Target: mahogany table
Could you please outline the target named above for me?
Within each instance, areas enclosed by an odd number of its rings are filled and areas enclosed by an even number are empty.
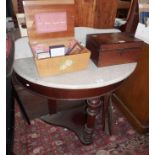
[[[50,123],[68,128],[75,132],[83,144],[89,144],[93,142],[93,133],[95,126],[95,122],[96,116],[101,108],[102,101],[104,104],[103,117],[103,121],[105,121],[105,114],[111,93],[135,70],[137,63],[132,63],[112,66],[106,67],[97,68],[94,63],[90,60],[89,64],[87,69],[76,72],[68,73],[61,75],[42,77],[39,76],[32,56],[31,50],[28,43],[28,38],[27,37],[16,40],[15,45],[15,53],[14,70],[16,74],[16,79],[24,86],[31,91],[35,92],[47,97],[49,101],[49,106],[54,107],[55,100],[65,100],[67,105],[67,100],[82,100],[84,103],[83,109],[79,108],[67,110],[53,114],[49,114],[41,117],[41,119],[48,123]]]

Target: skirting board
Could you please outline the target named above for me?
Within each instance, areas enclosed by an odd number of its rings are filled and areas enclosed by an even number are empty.
[[[149,125],[146,126],[142,124],[130,110],[121,100],[116,94],[113,94],[112,97],[112,101],[121,111],[126,117],[133,127],[140,133],[144,133],[148,132],[149,126]]]

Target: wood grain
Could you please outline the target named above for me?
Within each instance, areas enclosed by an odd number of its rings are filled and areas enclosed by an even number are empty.
[[[141,132],[147,131],[145,130],[148,129],[149,115],[149,48],[148,44],[145,44],[143,49],[142,54],[138,62],[138,65],[135,71],[121,87],[116,92],[116,94],[122,102],[122,105],[118,103],[118,104],[123,110],[123,111],[133,125],[136,126],[137,130]],[[139,122],[141,123],[137,123],[137,119]],[[125,106],[127,108],[122,108]],[[134,117],[130,116],[133,115]]]
[[[106,34],[91,34],[87,36],[87,41],[86,46],[91,52],[91,58],[95,63],[98,67],[114,65],[127,63],[139,61],[138,60],[142,52],[142,48],[143,42],[140,40],[130,36],[129,34],[125,33],[108,33]],[[120,41],[125,41],[122,43],[118,42]]]
[[[94,27],[101,28],[113,28],[114,26],[115,19],[117,11],[118,3],[118,1],[116,0],[97,0],[95,13],[94,22]]]
[[[131,2],[127,1],[122,1],[120,0],[118,4],[118,9],[129,9],[131,4]]]
[[[24,9],[26,20],[27,29],[29,38],[32,41],[30,42],[34,42],[38,40],[43,40],[53,38],[69,37],[73,37],[74,35],[74,24],[75,10],[74,5],[71,0],[71,4],[65,3],[64,1],[63,5],[58,3],[59,4],[53,4],[50,2],[57,3],[53,0],[52,1],[48,1],[46,4],[44,1],[25,1],[23,2],[24,6]],[[36,29],[35,18],[35,14],[40,13],[51,13],[54,12],[66,12],[67,16],[67,30],[65,31],[58,32],[42,33],[38,33]]]
[[[122,25],[120,28],[121,31],[123,32],[127,32],[134,35],[139,21],[139,13],[138,0],[132,0],[131,3],[128,13],[127,20],[126,24]]]
[[[129,3],[125,3],[118,0],[77,0],[63,0],[65,1],[57,0],[59,1],[55,0],[49,1],[48,0],[42,1],[35,0],[33,1],[29,1],[30,6],[35,4],[33,3],[37,1],[37,5],[39,5],[42,3],[43,6],[47,6],[46,5],[48,1],[48,4],[67,4],[65,5],[71,4],[75,2],[75,13],[76,11],[75,18],[75,26],[95,27],[96,28],[111,28],[114,26],[114,22],[116,15],[117,9],[120,8],[124,7],[128,9],[129,7]],[[14,7],[16,11],[15,13],[19,12],[23,12],[22,1],[23,0],[18,0],[18,5],[14,2]],[[19,7],[17,6],[21,6]],[[17,9],[18,8],[18,11]]]
[[[71,72],[78,71],[87,68],[90,56],[90,52],[85,48],[84,52],[79,54],[71,55],[62,56],[50,58],[39,60],[35,59],[35,60],[37,67],[38,72],[41,77],[52,75],[56,75]],[[72,64],[70,66],[63,69],[63,66],[65,66],[67,62],[71,62]]]
[[[52,5],[56,4],[60,5],[65,4],[74,4],[74,0],[62,0],[64,1],[60,0],[46,0],[42,1],[38,0],[31,0],[33,1],[29,0],[28,2],[24,1],[23,2],[24,6],[25,4],[25,3],[31,6],[34,5],[32,6],[37,5],[43,5],[41,6],[49,4],[49,5],[53,4]]]
[[[75,7],[76,15],[75,22],[75,26],[84,26],[93,27],[94,25],[94,18],[96,11],[95,13],[96,9],[96,0],[88,0],[90,1],[82,0],[75,0]]]
[[[114,26],[114,22],[116,15],[118,3],[118,1],[114,0],[107,0],[109,1],[103,0],[88,0],[90,1],[82,0],[75,0],[76,14],[75,26],[85,26],[99,28],[111,28]]]

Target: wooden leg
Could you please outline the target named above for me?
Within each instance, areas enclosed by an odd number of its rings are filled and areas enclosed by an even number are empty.
[[[111,135],[111,131],[112,117],[112,106],[110,101],[111,95],[111,93],[109,93],[104,96],[103,106],[102,115],[102,119],[103,129],[105,132],[106,133]]]
[[[48,99],[48,106],[49,114],[53,114],[57,112],[57,101],[56,100]]]
[[[86,123],[84,127],[84,134],[83,139],[84,137],[85,144],[89,144],[92,143],[93,139],[93,134],[96,118],[96,116],[98,112],[100,105],[101,107],[101,102],[100,98],[95,98],[87,100],[88,107],[87,108],[87,119]]]

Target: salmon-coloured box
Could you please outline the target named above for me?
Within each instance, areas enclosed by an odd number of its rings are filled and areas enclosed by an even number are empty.
[[[81,70],[87,68],[90,57],[90,51],[82,46],[80,52],[76,51],[70,54],[67,54],[63,56],[51,57],[40,59],[37,58],[37,51],[48,51],[50,46],[65,46],[66,50],[72,48],[74,42],[76,42],[74,38],[74,23],[75,11],[74,0],[64,0],[66,1],[58,0],[46,0],[42,1],[37,0],[33,1],[23,1],[24,10],[25,14],[27,28],[30,45],[33,53],[36,64],[37,69],[40,76],[46,76],[59,74]],[[42,53],[44,56],[49,54]],[[70,52],[65,52],[68,53]]]

